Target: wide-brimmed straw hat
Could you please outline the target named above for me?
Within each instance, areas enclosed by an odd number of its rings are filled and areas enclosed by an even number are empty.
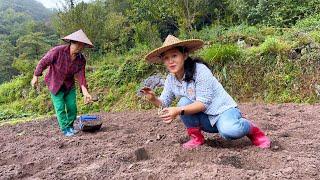
[[[74,41],[81,42],[87,45],[87,47],[92,48],[93,46],[92,42],[89,39],[83,31],[82,29],[81,29],[67,36],[61,39],[67,42]]]
[[[162,62],[161,61],[160,55],[168,50],[169,50],[175,47],[179,47],[179,46],[187,48],[188,53],[189,52],[193,52],[201,48],[204,44],[203,40],[197,39],[181,40],[172,35],[168,35],[165,40],[161,47],[155,49],[148,54],[145,58],[148,61],[152,63],[158,62]]]

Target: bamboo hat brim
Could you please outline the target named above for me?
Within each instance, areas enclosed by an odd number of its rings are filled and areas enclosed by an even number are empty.
[[[67,36],[61,39],[67,42],[74,41],[81,42],[85,44],[86,44],[86,46],[90,48],[94,47],[92,43],[83,31],[82,29],[81,29]]]
[[[179,47],[179,46],[187,48],[188,53],[189,52],[193,52],[203,47],[204,43],[202,40],[198,39],[181,40],[172,35],[168,35],[164,42],[162,46],[153,50],[148,54],[146,55],[145,59],[149,62],[154,63],[161,62],[161,60],[160,55],[165,52],[175,47]]]

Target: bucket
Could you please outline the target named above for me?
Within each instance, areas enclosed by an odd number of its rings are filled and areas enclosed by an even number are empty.
[[[101,128],[102,124],[102,121],[100,116],[92,115],[83,115],[79,117],[79,129],[86,132],[93,132],[97,131]]]

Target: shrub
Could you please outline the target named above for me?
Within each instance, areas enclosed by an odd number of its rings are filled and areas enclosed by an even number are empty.
[[[265,40],[260,46],[261,52],[267,54],[286,54],[290,49],[291,48],[289,44],[288,44],[284,41],[280,39],[275,37],[270,37],[270,36],[265,39]]]
[[[9,82],[1,84],[0,87],[0,103],[7,103],[12,102],[22,97],[23,88],[29,85],[30,81],[30,77],[26,76],[19,76],[14,79],[13,79]]]
[[[235,45],[225,44],[215,44],[210,47],[202,51],[201,54],[204,59],[210,63],[208,64],[214,65],[218,64],[222,66],[229,62],[230,61],[234,61],[240,58],[241,56],[241,52],[239,48]]]
[[[294,28],[299,29],[304,31],[308,31],[319,30],[320,28],[320,14],[316,14],[312,16],[310,16],[308,17],[299,21],[295,24]]]

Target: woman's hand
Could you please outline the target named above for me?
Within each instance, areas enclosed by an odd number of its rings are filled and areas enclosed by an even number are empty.
[[[92,97],[89,93],[87,89],[84,85],[81,85],[81,89],[84,97],[84,102],[85,104],[92,103],[93,102]]]
[[[148,87],[145,87],[140,90],[146,97],[150,102],[151,100],[151,102],[156,100],[156,95],[152,90],[152,89]]]
[[[167,123],[171,123],[181,112],[181,108],[177,107],[168,107],[170,108],[165,108],[163,109],[161,114],[163,115],[160,115],[160,118],[162,118],[163,122]]]
[[[31,81],[31,85],[33,88],[37,88],[39,86],[38,81],[38,76],[36,76],[34,75]]]
[[[84,97],[84,103],[86,104],[94,102],[92,100],[92,96],[88,93],[83,93]]]

